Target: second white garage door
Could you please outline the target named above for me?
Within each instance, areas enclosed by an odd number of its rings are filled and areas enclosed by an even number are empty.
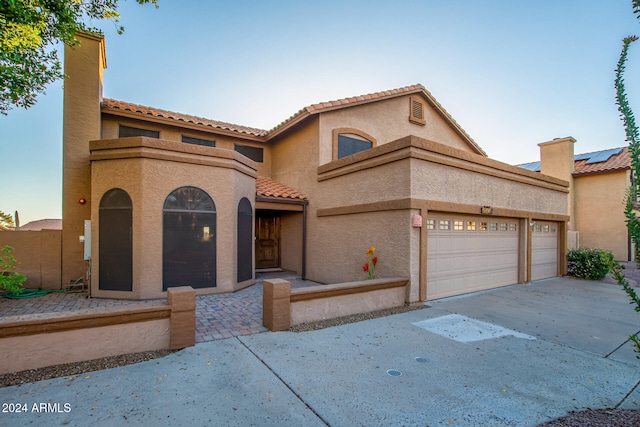
[[[533,227],[532,234],[532,275],[531,280],[536,280],[558,276],[558,224],[554,222],[550,222],[536,221]]]
[[[433,299],[514,284],[518,281],[519,224],[517,219],[511,219],[448,215],[446,214],[429,216],[426,221],[428,239],[427,246],[427,299]]]

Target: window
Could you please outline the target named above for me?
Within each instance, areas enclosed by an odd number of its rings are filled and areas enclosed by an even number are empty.
[[[372,148],[376,146],[376,139],[370,135],[358,129],[352,128],[335,128],[332,132],[332,160],[336,160]]]
[[[215,147],[216,145],[216,141],[214,140],[210,140],[193,137],[182,135],[181,140],[184,143],[192,144],[197,145]]]
[[[418,96],[410,96],[410,107],[409,122],[420,125],[425,125],[426,123],[424,111],[424,103],[422,97]]]
[[[509,223],[509,231],[517,231],[517,227],[516,223]]]
[[[542,226],[540,225],[535,225],[535,232],[539,232],[538,233],[542,232]]]
[[[356,135],[352,135],[338,134],[338,159],[372,148],[373,145],[372,142],[365,139]]]
[[[448,219],[444,219],[439,221],[439,229],[442,230],[449,230],[450,228],[450,222]]]
[[[500,223],[500,231],[507,231],[507,224],[505,223]]]
[[[544,224],[546,225],[543,225],[543,232],[548,233],[550,229],[550,226],[548,224]]]
[[[454,220],[454,222],[453,229],[457,231],[462,230],[464,230],[464,221],[460,220]]]
[[[498,227],[498,224],[494,222],[492,222],[488,225],[490,226],[490,231],[497,231]]]
[[[430,218],[426,220],[426,229],[429,230],[435,230],[435,219],[431,218]]]
[[[207,288],[216,286],[216,208],[210,196],[201,189],[190,186],[186,186],[177,189],[167,196],[164,203],[163,212],[163,290],[176,286],[190,286],[194,288]]]
[[[476,229],[476,221],[468,221],[467,224],[467,230],[470,231],[475,231]]]
[[[243,145],[238,144],[234,144],[234,150],[247,157],[257,162],[262,163],[263,161],[263,148]]]
[[[132,201],[127,192],[117,187],[106,192],[101,199],[99,207],[99,290],[132,291]]]
[[[241,199],[238,205],[237,220],[237,281],[240,282],[253,278],[253,266],[252,261],[254,245],[253,234],[253,214],[252,205],[246,197]]]
[[[480,225],[479,230],[482,231],[487,231],[487,222],[480,222]]]
[[[553,226],[551,226],[551,231],[552,233],[556,233],[556,226],[551,225]]]
[[[132,127],[121,125],[119,125],[119,131],[118,138],[133,137],[142,136],[144,137],[159,138],[161,132],[157,131],[144,129]]]

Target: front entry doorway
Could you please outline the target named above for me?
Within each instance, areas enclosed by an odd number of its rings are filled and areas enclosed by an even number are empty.
[[[281,227],[280,214],[276,212],[262,211],[256,212],[256,223],[255,227],[256,233],[255,249],[256,265],[256,269],[280,268],[280,235]]]

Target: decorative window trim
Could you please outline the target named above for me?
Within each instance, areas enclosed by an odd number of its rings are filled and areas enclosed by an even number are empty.
[[[358,136],[367,140],[372,144],[372,148],[377,147],[377,140],[372,136],[358,129],[345,127],[343,128],[339,128],[333,129],[332,134],[332,160],[338,160],[338,136],[341,134],[350,134]]]
[[[425,114],[425,104],[424,99],[420,96],[410,96],[409,111],[409,122],[423,126],[426,125]]]

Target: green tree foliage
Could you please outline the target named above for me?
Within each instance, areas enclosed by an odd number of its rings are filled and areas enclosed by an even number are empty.
[[[91,32],[99,32],[84,22],[94,20],[112,20],[116,26],[119,34],[125,30],[119,25],[118,0],[0,0],[0,113],[6,115],[14,106],[27,108],[35,104],[37,95],[43,92],[46,85],[63,77],[62,67],[54,46],[58,43],[73,46],[79,42],[74,37],[78,31]],[[150,3],[158,7],[157,0],[135,0],[140,4]]]
[[[26,277],[19,273],[13,271],[17,264],[16,258],[12,254],[13,248],[9,246],[4,246],[0,251],[0,289],[3,289],[11,293],[17,294],[21,293],[23,289],[22,285],[26,281]]]
[[[630,236],[636,248],[636,261],[638,261],[637,253],[640,246],[640,222],[636,214],[637,196],[636,192],[640,185],[640,135],[633,112],[627,99],[623,76],[629,48],[632,43],[638,40],[638,36],[628,36],[623,39],[623,45],[615,73],[616,102],[624,125],[626,140],[629,145],[628,149],[631,155],[631,170],[633,185],[628,189],[625,206],[626,221]],[[620,267],[616,262],[611,260],[610,265],[611,270],[618,283],[620,284],[631,299],[630,303],[635,305],[635,311],[640,313],[640,299],[621,272]],[[632,0],[632,9],[636,18],[640,18],[640,0]],[[635,344],[638,359],[640,357],[640,340],[635,334],[629,338]]]

